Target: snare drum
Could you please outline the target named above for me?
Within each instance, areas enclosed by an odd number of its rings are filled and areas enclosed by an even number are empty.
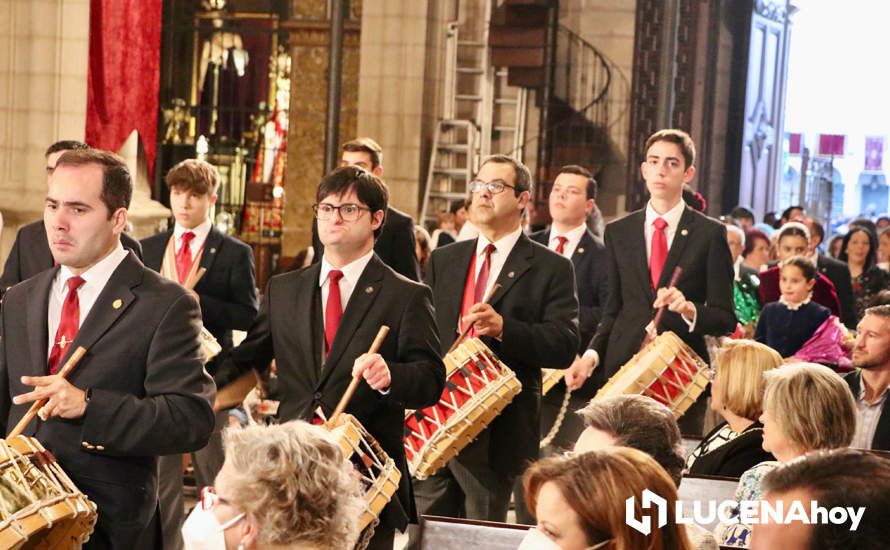
[[[388,456],[378,443],[361,425],[353,415],[342,413],[336,420],[336,424],[327,423],[323,426],[330,431],[337,439],[343,453],[352,463],[360,474],[365,490],[365,500],[367,507],[360,520],[360,531],[364,529],[376,521],[383,509],[397,491],[402,476],[392,458]]]
[[[593,400],[624,394],[638,394],[648,396],[669,407],[676,416],[680,417],[698,398],[707,386],[708,382],[705,370],[708,366],[694,351],[673,332],[668,331],[661,334],[628,361],[597,393]]]
[[[547,395],[564,377],[565,373],[565,369],[556,369],[542,368],[542,395]]]
[[[493,352],[478,339],[474,338],[466,341],[444,358],[446,369],[446,386],[437,405],[406,413],[404,444],[411,474],[421,481],[433,474],[471,442],[513,399],[522,390],[514,372],[500,362]]]
[[[17,436],[6,440],[0,440],[0,526],[0,548],[7,549],[32,548],[79,548],[91,535],[97,519],[97,506],[80,492],[51,455],[35,438]]]

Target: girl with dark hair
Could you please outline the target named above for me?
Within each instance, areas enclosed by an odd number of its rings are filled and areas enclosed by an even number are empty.
[[[839,259],[847,263],[851,274],[855,300],[856,316],[857,322],[862,318],[864,310],[879,292],[886,289],[890,286],[890,274],[877,266],[877,258],[878,240],[874,232],[864,225],[856,225],[851,227],[850,231],[844,236]]]

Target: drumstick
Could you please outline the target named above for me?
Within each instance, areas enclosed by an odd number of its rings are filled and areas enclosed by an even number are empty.
[[[29,409],[16,425],[9,433],[7,438],[11,438],[21,434],[34,417],[36,416],[41,408],[47,404],[49,398],[47,397],[33,403]],[[72,354],[57,374],[64,380],[86,353],[86,348],[79,346]]]
[[[662,305],[657,311],[653,321],[653,326],[656,332],[664,313],[666,309],[666,305]],[[683,271],[681,266],[677,266],[674,271],[668,285],[668,288],[675,286],[677,282]]]
[[[472,326],[471,324],[466,326],[453,343],[449,349],[448,353],[452,352],[457,348],[470,332]],[[495,283],[484,298],[480,303],[487,304],[491,299],[497,290],[498,290],[502,287],[499,283]]]
[[[354,376],[349,386],[341,398],[328,422],[336,425],[336,420],[343,411],[357,389],[362,377],[360,375]],[[376,353],[387,335],[389,331],[389,327],[383,324],[380,328],[375,339],[369,349],[368,354],[372,354]]]

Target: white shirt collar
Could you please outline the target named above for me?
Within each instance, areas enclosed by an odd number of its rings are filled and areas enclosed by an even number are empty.
[[[510,233],[498,240],[492,243],[480,232],[478,236],[476,253],[477,257],[482,255],[488,244],[494,244],[497,253],[501,253],[508,254],[518,241],[522,233],[522,227],[520,226],[515,231]]]
[[[666,221],[670,230],[672,231],[676,229],[685,210],[686,206],[685,202],[681,199],[679,203],[663,214],[659,214],[652,206],[651,201],[647,202],[645,223],[648,227],[653,223],[655,219],[660,217]]]
[[[364,255],[344,266],[338,269],[343,273],[343,276],[350,285],[350,287],[354,287],[365,268],[373,256],[374,252],[373,248]],[[330,263],[325,256],[322,257],[319,279],[319,286],[323,286],[327,280],[329,272],[335,269]]]
[[[587,228],[586,224],[582,223],[582,224],[562,234],[558,233],[554,226],[551,226],[550,237],[549,242],[552,243],[560,236],[565,237],[569,242],[580,241],[584,234]]]
[[[128,253],[118,241],[117,247],[112,250],[109,254],[81,274],[80,277],[85,280],[81,288],[92,288],[96,290],[100,290],[104,287],[108,280],[119,265],[126,257]],[[54,290],[59,296],[63,296],[67,291],[67,281],[74,275],[68,266],[62,265],[57,274],[54,281]]]
[[[177,242],[180,242],[183,234],[190,231],[196,236],[192,241],[200,242],[204,242],[209,234],[212,226],[211,222],[209,218],[194,228],[192,229],[187,229],[176,222],[174,229],[174,236]]]

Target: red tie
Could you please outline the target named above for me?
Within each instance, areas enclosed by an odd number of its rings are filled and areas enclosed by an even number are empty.
[[[491,264],[491,254],[496,251],[496,247],[490,243],[484,250],[485,258],[477,276],[474,286],[474,297],[475,303],[479,303],[483,301],[486,288],[490,272]]]
[[[195,236],[194,232],[188,231],[181,236],[182,243],[180,248],[176,255],[176,265],[178,278],[180,284],[185,284],[186,279],[191,268],[192,262],[192,256],[190,246],[190,242]]]
[[[555,252],[563,256],[565,250],[565,246],[568,240],[568,238],[564,236],[558,236],[556,238],[558,242]]]
[[[325,340],[326,346],[325,351],[326,355],[329,353],[339,325],[343,313],[339,283],[339,280],[343,277],[343,273],[338,270],[331,270],[328,277],[329,283],[328,294],[325,312]]]
[[[653,289],[657,290],[662,271],[667,257],[668,251],[667,240],[665,230],[667,223],[664,219],[659,217],[652,222],[655,229],[652,238],[650,256],[650,276]]]
[[[78,332],[80,319],[78,289],[84,282],[84,279],[78,276],[73,276],[67,280],[68,292],[63,303],[59,324],[48,361],[48,370],[50,374],[56,374],[59,369],[59,364],[71,343],[75,338]]]
[[[461,329],[465,328],[461,321],[469,312],[473,305],[482,301],[490,270],[490,257],[492,252],[496,250],[493,244],[490,244],[484,249],[485,257],[478,276],[474,278],[476,262],[476,254],[472,258],[465,283],[459,323]],[[471,337],[475,336],[475,332],[472,329],[467,336]]]

